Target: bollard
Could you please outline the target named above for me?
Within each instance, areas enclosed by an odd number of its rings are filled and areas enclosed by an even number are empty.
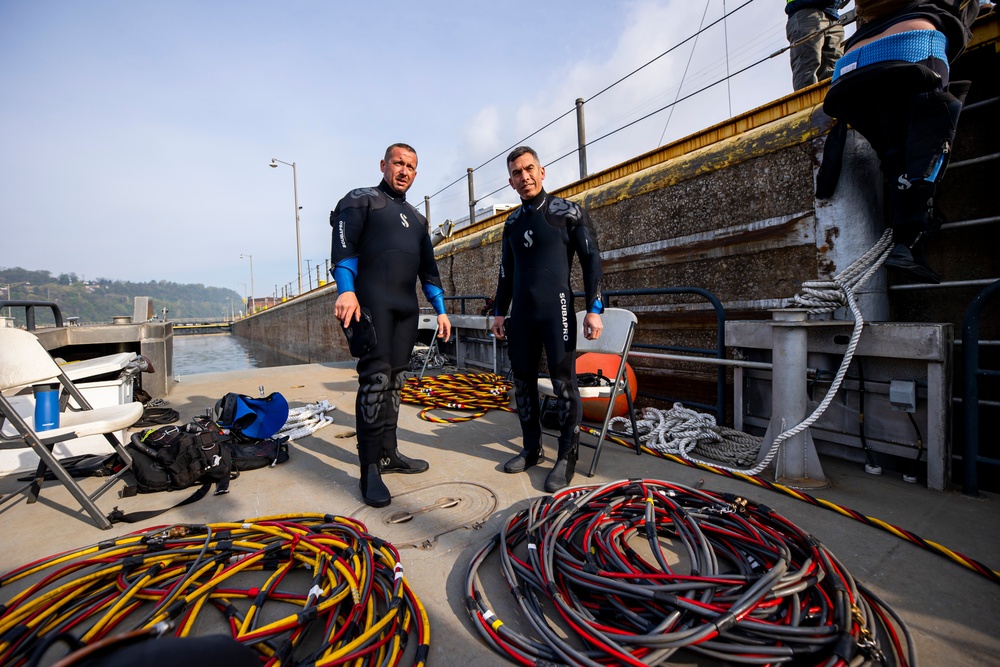
[[[807,386],[807,359],[808,349],[807,320],[808,310],[798,308],[772,309],[772,409],[770,423],[764,438],[761,453],[762,458],[777,436],[800,423],[806,418],[808,405]],[[817,488],[828,485],[828,481],[822,469],[810,431],[806,429],[782,442],[774,462],[776,481],[786,486],[804,488]]]

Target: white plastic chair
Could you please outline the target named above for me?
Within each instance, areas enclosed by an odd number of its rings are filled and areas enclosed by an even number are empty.
[[[631,436],[637,456],[641,452],[633,402],[626,371],[626,362],[633,340],[637,319],[634,313],[626,309],[608,308],[602,313],[603,333],[597,340],[587,340],[582,333],[583,322],[586,311],[576,312],[577,340],[576,356],[591,352],[611,354],[620,356],[620,362],[614,376],[614,383],[606,386],[580,387],[581,399],[596,398],[607,399],[607,408],[601,427],[597,442],[592,444],[581,441],[581,445],[594,448],[594,453],[587,476],[592,477],[595,473],[604,440],[609,431],[609,425],[617,398],[624,394],[626,398],[632,427]],[[555,398],[551,378],[539,378],[538,384],[541,397]]]
[[[137,402],[94,409],[32,333],[15,329],[0,328],[0,427],[5,421],[13,425],[16,435],[4,435],[0,428],[0,449],[31,448],[40,459],[33,481],[9,495],[0,499],[0,505],[29,488],[27,503],[36,503],[47,470],[51,470],[60,481],[102,529],[111,528],[111,522],[98,508],[94,501],[112,486],[132,464],[131,456],[113,434],[134,424],[143,414],[143,405]],[[123,468],[107,480],[94,492],[88,495],[67,472],[52,452],[53,445],[91,435],[104,435],[125,464]],[[52,430],[35,431],[33,416],[21,416],[7,397],[32,385],[56,382],[73,399],[78,408],[61,400],[60,427]]]

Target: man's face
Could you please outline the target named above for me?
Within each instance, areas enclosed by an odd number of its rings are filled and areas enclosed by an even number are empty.
[[[524,153],[508,165],[510,187],[514,188],[523,200],[530,200],[542,190],[542,185],[545,175],[545,168],[539,165],[535,157],[529,153]]]
[[[417,163],[417,155],[412,152],[395,146],[391,152],[388,160],[380,160],[380,168],[386,182],[401,194],[405,193],[413,183],[416,175]]]

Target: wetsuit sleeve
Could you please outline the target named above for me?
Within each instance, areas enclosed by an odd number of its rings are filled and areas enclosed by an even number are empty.
[[[494,304],[493,316],[503,316],[507,314],[511,303],[513,291],[513,267],[514,260],[509,241],[506,226],[502,235],[501,250],[501,260],[497,287]]]
[[[601,314],[604,310],[602,287],[603,274],[598,243],[594,229],[586,211],[580,208],[580,214],[578,218],[570,223],[568,230],[571,242],[580,261],[583,275],[587,312]]]
[[[425,234],[421,240],[420,257],[420,263],[418,273],[424,295],[434,308],[436,314],[440,315],[446,313],[444,297],[444,292],[434,254],[433,245],[429,235]]]
[[[358,199],[352,193],[340,201],[330,216],[330,223],[333,230],[332,239],[331,260],[333,277],[337,284],[338,292],[355,292],[355,281],[358,271],[358,261],[360,241],[368,215],[368,206],[359,205]]]

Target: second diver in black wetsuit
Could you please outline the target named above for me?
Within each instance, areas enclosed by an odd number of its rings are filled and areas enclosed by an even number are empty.
[[[360,338],[363,330],[354,325],[368,314],[375,337],[366,348],[353,339],[352,350],[358,357],[359,388],[356,403],[356,426],[361,473],[360,484],[364,502],[377,508],[390,504],[392,496],[380,476],[386,473],[419,473],[428,469],[428,462],[401,456],[397,446],[397,427],[400,393],[417,333],[419,308],[415,288],[418,276],[424,293],[438,314],[438,338],[449,339],[452,326],[445,312],[443,292],[425,217],[405,201],[405,194],[415,178],[417,161],[416,151],[404,143],[390,146],[380,164],[384,180],[376,187],[353,190],[338,203],[329,220],[333,228],[332,261],[339,294],[335,304],[335,317]]]
[[[501,261],[492,331],[498,339],[508,338],[508,351],[514,378],[517,410],[523,436],[523,450],[504,465],[504,472],[521,472],[543,460],[538,395],[538,368],[543,347],[557,400],[557,413],[560,432],[556,463],[545,480],[545,491],[552,492],[569,485],[575,472],[582,410],[575,369],[576,321],[570,280],[573,255],[579,256],[583,275],[587,312],[583,325],[583,335],[590,340],[598,339],[602,330],[603,299],[601,292],[602,271],[598,245],[587,213],[575,203],[547,194],[542,187],[545,171],[533,149],[523,146],[513,150],[507,158],[510,184],[521,197],[523,205],[507,218],[503,232]],[[504,319],[509,306],[510,318]]]

